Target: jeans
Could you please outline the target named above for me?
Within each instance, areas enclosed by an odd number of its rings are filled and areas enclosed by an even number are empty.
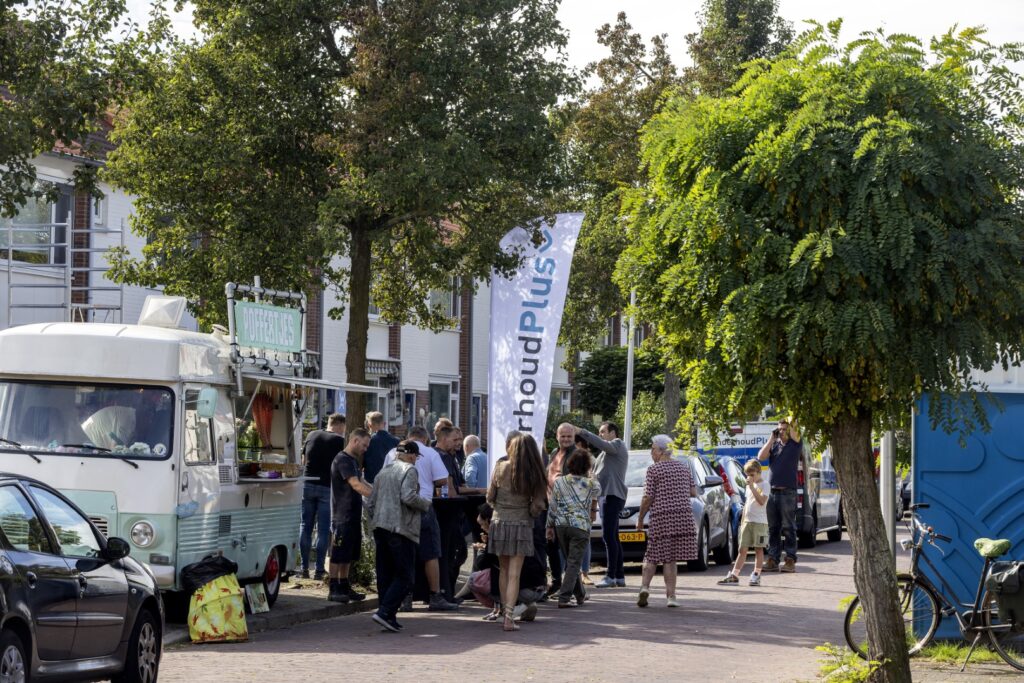
[[[404,598],[412,589],[415,578],[415,564],[416,544],[411,540],[401,535],[376,527],[374,534],[376,549],[376,569],[379,600],[378,614],[388,619],[394,619]]]
[[[611,579],[624,579],[624,564],[622,547],[619,537],[619,515],[625,506],[625,500],[618,497],[609,495],[605,499],[602,509],[602,533],[606,548],[607,561],[607,577]]]
[[[769,532],[768,557],[779,563],[781,555],[781,546],[783,546],[787,558],[791,558],[795,561],[797,557],[797,534],[796,515],[797,493],[795,489],[788,488],[777,490],[773,489],[770,493],[767,509]],[[779,542],[784,535],[784,544]]]
[[[314,524],[317,529],[316,562],[316,572],[325,572],[325,565],[330,537],[331,514],[330,516],[331,490],[329,486],[307,483],[304,487],[303,494],[300,533],[300,557],[302,570],[309,571],[309,556],[312,543],[312,536]]]
[[[560,556],[560,542],[557,540],[547,542],[546,547],[548,564],[551,572],[551,585],[556,587],[561,585],[563,580],[562,576],[563,572],[563,563]]]
[[[589,544],[589,530],[565,526],[560,526],[555,529],[558,544],[566,557],[565,572],[558,595],[558,599],[560,603],[568,602],[573,595],[582,600],[585,594],[582,584],[579,580],[579,575],[582,561],[586,548]]]

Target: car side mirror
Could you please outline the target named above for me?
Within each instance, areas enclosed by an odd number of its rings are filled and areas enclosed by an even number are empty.
[[[724,481],[721,476],[714,475],[710,475],[705,477],[704,487],[707,488],[723,485]]]
[[[130,553],[130,545],[126,540],[116,537],[111,537],[107,539],[107,543],[102,556],[107,560],[113,562],[127,557]]]

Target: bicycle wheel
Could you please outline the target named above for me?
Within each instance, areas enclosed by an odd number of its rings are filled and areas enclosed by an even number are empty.
[[[930,642],[937,630],[941,615],[938,601],[932,590],[909,575],[903,574],[897,576],[900,608],[904,621],[908,653],[912,656],[916,654]],[[866,622],[860,602],[859,597],[854,597],[847,609],[844,624],[844,633],[848,646],[862,658],[868,660],[869,656]]]
[[[1024,672],[1024,623],[1007,623],[1000,619],[995,596],[986,591],[982,599],[983,623],[987,629],[992,648],[1011,666]]]

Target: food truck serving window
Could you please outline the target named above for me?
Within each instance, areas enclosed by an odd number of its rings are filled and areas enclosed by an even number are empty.
[[[171,389],[151,386],[55,383],[0,380],[0,452],[27,451],[103,456],[109,454],[138,459],[162,459],[170,455],[173,447],[174,397]]]

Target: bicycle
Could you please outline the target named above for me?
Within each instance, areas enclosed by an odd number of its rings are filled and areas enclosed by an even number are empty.
[[[944,554],[935,541],[952,542],[952,538],[939,533],[922,523],[916,514],[918,509],[928,509],[928,504],[911,505],[911,539],[900,542],[903,549],[912,551],[910,572],[897,574],[900,608],[904,617],[909,655],[917,654],[932,641],[943,616],[955,616],[962,636],[972,644],[961,670],[965,670],[968,662],[984,636],[988,635],[990,648],[999,654],[1007,664],[1024,672],[1024,617],[1016,615],[1013,623],[1005,623],[999,618],[997,598],[986,589],[985,583],[994,560],[1010,551],[1011,541],[1005,540],[977,539],[975,547],[985,560],[973,603],[964,603],[923,551],[926,542]],[[865,622],[859,599],[856,595],[847,608],[844,623],[844,633],[848,646],[862,658],[869,659]],[[942,591],[918,568],[922,559],[942,585]]]

